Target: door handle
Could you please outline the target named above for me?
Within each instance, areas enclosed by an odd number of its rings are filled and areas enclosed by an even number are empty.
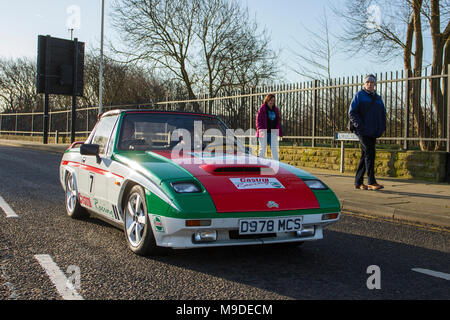
[[[86,159],[86,157],[82,157],[81,159],[82,163],[85,163]]]

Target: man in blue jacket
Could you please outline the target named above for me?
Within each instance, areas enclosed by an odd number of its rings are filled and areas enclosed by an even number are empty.
[[[361,145],[361,156],[355,179],[355,188],[365,190],[377,190],[384,187],[376,182],[374,170],[376,138],[381,137],[386,128],[386,110],[383,102],[381,96],[375,92],[376,77],[371,74],[365,77],[364,87],[354,97],[351,103],[349,111],[349,118],[350,122],[353,126],[354,131],[358,137]],[[363,184],[366,170],[368,177],[368,185]]]

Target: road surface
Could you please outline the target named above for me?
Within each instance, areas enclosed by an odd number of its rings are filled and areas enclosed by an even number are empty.
[[[85,299],[214,300],[218,299],[247,300],[354,299],[450,299],[450,233],[444,230],[391,222],[343,213],[341,221],[324,230],[324,240],[308,242],[297,248],[261,247],[255,246],[178,250],[162,257],[140,257],[132,253],[127,247],[123,231],[92,218],[84,221],[73,220],[66,216],[63,191],[58,179],[59,155],[42,151],[0,146],[0,300],[31,299]]]

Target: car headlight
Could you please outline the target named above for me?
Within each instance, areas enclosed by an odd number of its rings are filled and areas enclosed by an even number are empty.
[[[171,183],[172,186],[174,190],[178,193],[197,193],[201,192],[201,190],[199,186],[195,183],[191,182],[179,182],[177,183]]]
[[[323,181],[318,180],[303,180],[306,185],[311,189],[314,190],[325,190],[329,188],[322,182]]]

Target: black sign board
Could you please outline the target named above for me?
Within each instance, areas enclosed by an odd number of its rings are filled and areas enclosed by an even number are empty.
[[[48,144],[49,112],[49,95],[53,94],[68,95],[72,96],[72,113],[71,126],[71,140],[73,143],[75,138],[76,110],[76,102],[77,96],[83,96],[84,60],[84,43],[80,42],[75,37],[74,41],[64,39],[54,38],[48,35],[44,36],[39,35],[38,40],[37,79],[36,83],[37,93],[44,93],[45,97],[43,121],[43,143]]]
[[[37,78],[37,93],[69,95],[83,96],[84,60],[84,43],[80,42],[39,35],[38,40]],[[76,79],[76,86],[74,86],[74,79]],[[76,67],[76,76],[73,75]]]

